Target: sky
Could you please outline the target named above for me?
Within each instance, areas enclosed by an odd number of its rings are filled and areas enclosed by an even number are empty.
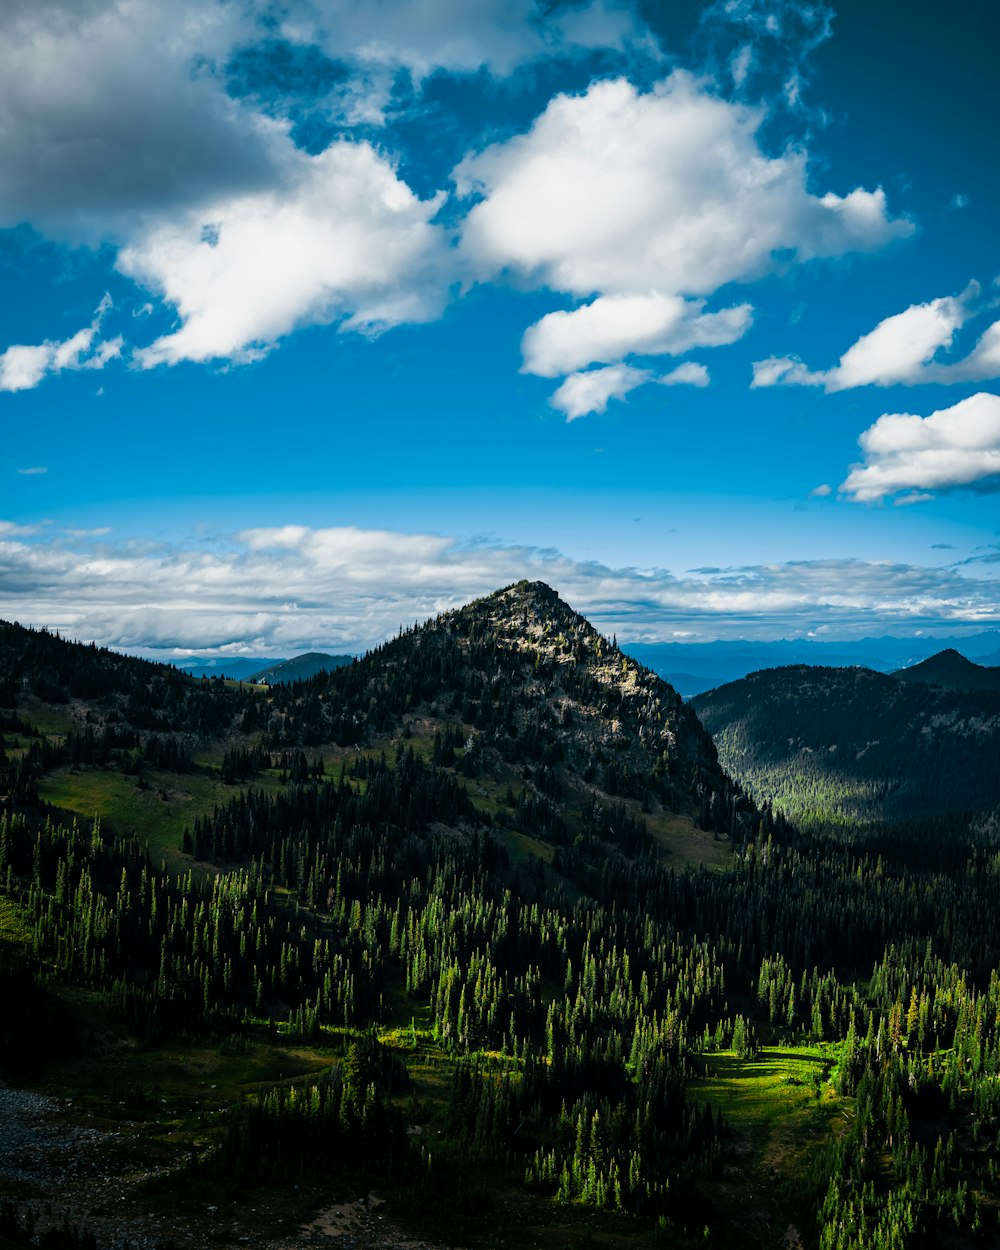
[[[0,617],[159,658],[362,651],[407,625],[524,577],[543,580],[620,642],[971,634],[1000,624],[1000,164],[994,156],[1000,9],[990,0],[795,3],[785,0],[30,0],[4,0],[0,35]]]

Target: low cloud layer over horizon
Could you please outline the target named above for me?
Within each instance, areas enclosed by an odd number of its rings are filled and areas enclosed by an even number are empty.
[[[525,578],[545,581],[602,631],[633,642],[817,636],[837,639],[896,632],[984,629],[1000,625],[996,580],[987,563],[977,573],[955,567],[931,568],[847,558],[685,571],[676,575],[664,569],[612,568],[600,563],[574,560],[555,550],[486,542],[468,543],[449,536],[342,527],[322,529],[299,525],[259,528],[176,544],[110,540],[106,532],[51,531],[0,523],[0,617],[54,630],[74,639],[146,654],[256,655],[321,649],[360,652],[379,644],[398,630]]]

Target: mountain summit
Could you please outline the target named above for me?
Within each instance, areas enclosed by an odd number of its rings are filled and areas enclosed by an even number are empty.
[[[1000,690],[1000,667],[987,667],[969,660],[953,648],[948,648],[915,665],[895,671],[891,675],[898,680],[911,683],[922,683],[954,690]]]
[[[446,746],[435,750],[439,759],[462,746],[461,765],[466,772],[522,781],[539,797],[560,804],[596,791],[691,815],[702,827],[730,833],[739,812],[746,816],[750,809],[720,768],[714,745],[695,715],[672,687],[626,655],[542,582],[522,581],[402,633],[348,668],[321,675],[295,693],[272,690],[272,716],[278,718],[277,741],[287,732],[288,745],[315,745],[331,741],[369,745],[404,734],[419,738],[436,733]]]

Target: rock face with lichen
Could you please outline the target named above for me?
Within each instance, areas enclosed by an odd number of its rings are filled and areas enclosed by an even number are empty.
[[[662,804],[728,830],[734,804],[741,801],[720,767],[714,745],[691,710],[671,686],[618,649],[544,583],[522,581],[405,632],[346,669],[326,675],[293,695],[275,694],[272,732],[276,745],[307,745],[329,741],[370,745],[403,734],[437,728],[447,742],[462,749],[470,769],[498,775],[515,768],[542,794],[562,797],[583,785],[614,795]]]

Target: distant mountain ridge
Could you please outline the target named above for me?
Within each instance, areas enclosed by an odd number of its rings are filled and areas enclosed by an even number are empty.
[[[289,658],[241,657],[237,658],[215,657],[208,659],[176,662],[174,666],[193,677],[218,677],[259,684],[277,684],[309,679],[320,673],[351,663],[354,657],[350,655],[332,655],[315,651]]]
[[[657,674],[670,685],[685,699],[689,699],[701,693],[725,684],[732,679],[700,673],[690,673],[667,668]]]
[[[183,672],[195,677],[219,677],[245,681],[250,680],[253,674],[262,671],[271,666],[284,662],[283,658],[247,657],[236,658],[214,657],[206,660],[193,659],[186,661],[177,661],[174,666]]]
[[[924,638],[885,637],[831,642],[803,638],[777,641],[719,640],[702,643],[622,643],[622,650],[671,683],[687,698],[763,669],[800,664],[828,667],[860,666],[886,673],[912,666],[947,648],[955,649],[967,658],[982,664],[1000,663],[1000,632],[992,630],[964,637]]]
[[[1000,803],[1000,684],[952,689],[927,677],[968,677],[968,672],[991,674],[948,651],[902,674],[886,675],[863,667],[839,668],[797,665],[764,670],[696,697],[691,703],[715,741],[723,767],[758,803],[771,802],[789,819],[806,829],[874,831],[905,827],[958,832],[994,818]]]
[[[307,680],[324,672],[328,672],[352,663],[354,658],[350,655],[334,655],[316,652],[308,652],[293,658],[276,662],[252,674],[247,680],[257,684],[273,685]]]
[[[985,666],[973,662],[954,649],[949,648],[916,665],[893,672],[891,676],[903,682],[928,684],[954,690],[1000,690],[1000,667]]]

